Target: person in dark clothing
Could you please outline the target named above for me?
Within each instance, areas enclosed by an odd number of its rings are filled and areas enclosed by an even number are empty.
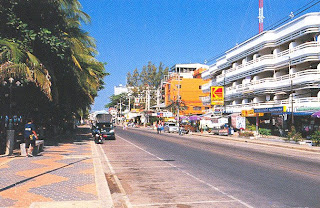
[[[33,148],[35,147],[36,139],[38,139],[35,129],[35,127],[32,120],[30,119],[28,119],[27,122],[27,124],[25,124],[24,133],[25,144],[26,152],[26,157],[32,157]],[[30,152],[28,152],[29,148],[30,144],[31,145]]]

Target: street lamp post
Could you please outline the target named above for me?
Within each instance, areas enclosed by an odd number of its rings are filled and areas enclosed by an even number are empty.
[[[12,155],[13,151],[14,143],[14,139],[15,131],[13,128],[13,121],[12,104],[12,97],[13,93],[12,90],[14,78],[11,77],[8,79],[9,83],[9,111],[8,113],[9,117],[8,122],[8,127],[6,141],[7,139],[6,146],[6,155]],[[17,86],[20,86],[21,83],[18,80],[16,83]],[[6,82],[2,83],[5,85],[8,83]]]

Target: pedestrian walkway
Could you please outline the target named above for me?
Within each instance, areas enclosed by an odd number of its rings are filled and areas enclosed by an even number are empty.
[[[273,136],[274,137],[262,137],[264,136],[258,137],[250,137],[252,138],[233,136],[220,136],[212,134],[206,133],[193,133],[193,135],[208,137],[213,137],[211,138],[226,140],[242,142],[257,144],[284,148],[301,150],[315,152],[320,152],[320,147],[305,145],[307,144],[301,145],[296,143],[286,142],[282,138]]]
[[[33,157],[0,157],[0,207],[30,207],[34,208],[59,207],[112,207],[112,201],[104,201],[109,196],[103,196],[110,192],[104,177],[100,177],[103,173],[101,164],[95,144],[87,138],[86,140],[76,140],[65,143],[60,143],[56,146],[45,146],[45,150],[40,155]],[[101,184],[104,184],[107,190],[101,189]]]

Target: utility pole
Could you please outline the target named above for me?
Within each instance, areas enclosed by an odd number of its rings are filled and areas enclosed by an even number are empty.
[[[120,119],[122,116],[122,101],[120,97]]]
[[[221,113],[221,115],[222,117],[223,113],[226,113],[226,109],[225,96],[225,90],[226,86],[225,83],[226,73],[224,70],[224,78],[223,93],[223,98],[224,112]]]
[[[180,70],[179,72],[177,68],[176,71],[177,72],[179,73],[177,73],[178,77],[178,85],[177,100],[177,108],[178,106],[177,111],[177,122],[179,126],[179,130],[180,130],[179,119],[180,113],[179,109],[180,111],[179,107],[180,109]]]
[[[294,123],[294,116],[293,101],[294,103],[293,98],[293,76],[292,76],[291,77],[290,83],[291,99],[291,124],[293,127]],[[289,64],[288,62],[289,74],[293,75],[292,74],[291,71],[291,60],[289,55]]]
[[[294,104],[293,95],[293,81],[291,78],[291,123],[293,127],[294,123],[294,115],[293,102]]]

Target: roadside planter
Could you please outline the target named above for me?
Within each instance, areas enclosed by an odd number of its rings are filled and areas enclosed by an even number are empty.
[[[313,146],[313,141],[311,140],[302,140],[304,141],[300,141],[299,144],[302,145],[306,145]]]

